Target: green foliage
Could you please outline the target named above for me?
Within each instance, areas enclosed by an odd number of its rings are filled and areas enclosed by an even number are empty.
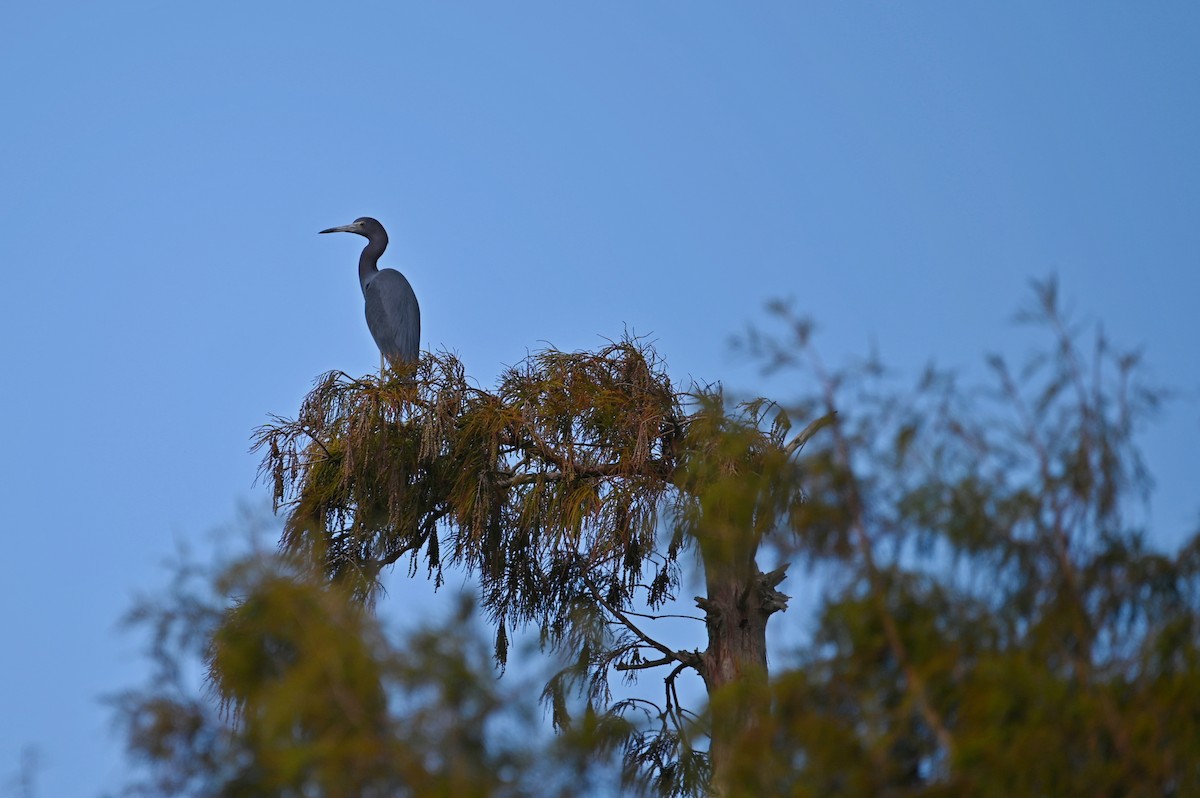
[[[114,700],[133,760],[143,764],[145,777],[126,792],[148,796],[426,796],[481,796],[505,793],[517,752],[485,739],[501,705],[484,655],[457,629],[461,622],[416,632],[403,646],[396,646],[365,607],[291,558],[256,556],[228,566],[216,574],[183,567],[169,601],[142,601],[130,620],[153,628],[158,675],[148,690],[126,692]],[[186,680],[187,664],[203,658],[208,665],[215,702],[198,695]]]
[[[726,411],[721,393],[698,396],[687,426],[687,437],[684,443],[675,480],[679,493],[674,515],[676,539],[697,542],[703,547],[704,563],[750,569],[763,537],[786,523],[788,517],[800,511],[805,499],[800,489],[803,471],[792,455],[800,446],[790,446],[791,423],[787,412],[762,399],[746,403],[733,413]],[[817,424],[796,439],[801,444],[818,428]],[[818,424],[832,420],[832,413]]]
[[[648,770],[667,793],[693,789],[708,773],[705,750],[694,745],[696,718],[679,708],[673,682],[683,668],[701,669],[700,651],[674,651],[644,632],[633,616],[659,611],[674,595],[680,581],[679,557],[699,540],[704,561],[715,573],[736,560],[733,581],[753,579],[758,540],[781,524],[800,499],[795,468],[787,414],[759,401],[727,411],[719,392],[679,393],[653,351],[633,339],[591,353],[539,352],[502,375],[494,392],[471,387],[458,360],[446,354],[424,356],[413,379],[357,380],[331,373],[320,379],[295,420],[278,419],[258,431],[256,446],[264,451],[263,473],[273,482],[276,507],[287,508],[284,550],[323,561],[329,578],[363,598],[372,598],[380,571],[408,554],[413,571],[423,554],[428,572],[440,582],[444,567],[459,566],[478,577],[483,608],[495,629],[495,658],[506,663],[510,628],[535,627],[544,646],[565,661],[542,693],[556,729],[571,726],[575,696],[610,722],[636,715],[625,743],[629,768]],[[617,671],[631,681],[642,669],[671,667],[662,705],[613,702],[610,680]]]
[[[350,580],[360,595],[371,595],[379,570],[410,554],[414,569],[421,551],[431,573],[440,576],[445,565],[464,566],[480,577],[485,606],[497,624],[537,622],[547,629],[561,630],[579,593],[578,558],[585,555],[593,581],[611,595],[625,595],[649,566],[654,578],[673,583],[673,557],[646,561],[655,548],[659,506],[674,468],[673,442],[680,433],[680,401],[651,353],[628,341],[595,353],[542,352],[503,375],[495,393],[468,386],[461,364],[451,355],[426,355],[414,381],[353,380],[336,373],[323,376],[294,421],[279,419],[258,431],[256,446],[267,451],[262,470],[273,482],[276,505],[289,508],[285,548],[319,554],[335,579]]]
[[[790,755],[779,768],[747,768],[746,794],[847,795],[1200,795],[1200,671],[1200,574],[1193,563],[1197,537],[1173,556],[1146,548],[1138,519],[1149,484],[1134,437],[1156,408],[1161,395],[1140,385],[1137,357],[1115,350],[1100,332],[1085,347],[1081,332],[1063,319],[1053,282],[1036,285],[1036,303],[1018,319],[1050,331],[1052,346],[1016,369],[997,356],[988,359],[994,382],[983,390],[962,388],[953,376],[929,370],[912,390],[899,389],[875,361],[842,373],[828,373],[811,347],[808,322],[794,320],[791,341],[758,337],[747,340],[770,364],[805,369],[822,388],[806,407],[839,408],[839,422],[810,455],[828,466],[809,474],[812,499],[798,515],[796,552],[830,577],[813,642],[771,686],[770,746]],[[741,749],[748,762],[762,764],[761,739]]]
[[[1136,356],[1116,350],[1101,333],[1088,341],[1059,311],[1056,285],[1045,282],[1020,320],[1048,330],[1050,345],[1019,366],[989,357],[990,382],[978,388],[931,367],[909,388],[873,358],[841,371],[827,370],[811,343],[811,324],[775,307],[788,326],[784,337],[754,331],[742,341],[770,369],[796,369],[812,392],[787,408],[760,400],[729,407],[721,391],[676,389],[651,348],[628,340],[592,353],[539,352],[503,375],[494,391],[472,386],[455,357],[426,354],[412,377],[382,381],[330,373],[319,380],[294,420],[277,418],[256,436],[277,506],[287,512],[281,554],[221,570],[220,580],[184,571],[170,601],[143,603],[135,618],[152,627],[159,673],[149,689],[121,696],[117,714],[152,795],[564,795],[643,791],[664,795],[922,796],[1200,796],[1200,534],[1172,553],[1149,547],[1143,506],[1150,486],[1135,440],[1162,397],[1142,386]],[[465,617],[402,640],[386,631],[372,612],[382,571],[403,559],[439,583],[448,567],[474,574],[496,661],[505,664],[513,630],[532,627],[556,669],[537,689],[558,736],[550,742],[536,733],[530,703],[500,689]],[[824,586],[809,640],[767,666],[767,621],[789,605],[779,587],[793,562]],[[676,649],[658,634],[686,575],[697,585],[706,643]],[[650,669],[665,675],[659,700],[613,689],[613,675],[631,679]],[[685,707],[675,682],[689,668],[704,678],[709,705]],[[186,661],[205,662],[213,701],[186,689]],[[758,564],[769,555],[783,566],[763,574]]]
[[[474,632],[468,603],[444,623],[428,623],[404,636],[389,632],[344,586],[329,583],[304,562],[290,556],[257,554],[210,570],[181,565],[170,597],[141,602],[129,620],[151,629],[157,673],[150,687],[114,698],[118,721],[142,777],[132,782],[125,794],[152,796],[501,796],[572,795],[592,778],[591,770],[625,730],[583,725],[568,739],[548,740],[537,732],[534,716],[511,695],[500,691],[485,648]],[[208,666],[211,700],[199,694],[187,676],[201,660]],[[557,763],[543,773],[542,757]]]

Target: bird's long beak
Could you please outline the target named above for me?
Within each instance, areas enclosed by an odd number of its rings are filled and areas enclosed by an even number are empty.
[[[320,234],[339,232],[345,232],[354,233],[358,232],[357,227],[353,224],[340,226],[319,231]]]

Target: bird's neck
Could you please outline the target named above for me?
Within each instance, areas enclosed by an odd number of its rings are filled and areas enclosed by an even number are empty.
[[[360,254],[359,267],[360,284],[365,291],[368,281],[378,274],[378,261],[387,247],[388,242],[386,237],[369,239],[368,243]]]

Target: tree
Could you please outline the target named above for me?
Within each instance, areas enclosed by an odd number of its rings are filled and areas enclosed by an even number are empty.
[[[1016,369],[997,355],[986,360],[993,379],[981,389],[963,388],[955,376],[929,369],[910,393],[889,389],[886,371],[874,360],[849,373],[828,373],[810,343],[808,323],[791,318],[788,340],[748,337],[746,344],[775,367],[804,367],[821,388],[808,406],[846,408],[817,456],[828,458],[827,482],[809,482],[812,497],[797,524],[797,553],[833,569],[813,643],[772,687],[767,737],[797,760],[763,758],[749,739],[738,756],[761,791],[806,795],[1199,795],[1200,701],[1200,535],[1194,535],[1172,556],[1147,545],[1143,502],[1151,486],[1134,438],[1162,399],[1139,380],[1140,357],[1114,348],[1100,330],[1088,341],[1061,311],[1053,280],[1035,284],[1035,301],[1016,318],[1048,332],[1052,343]],[[828,535],[813,534],[831,514],[838,519]]]
[[[537,738],[530,716],[511,711],[514,701],[496,685],[486,648],[467,622],[470,608],[463,604],[446,623],[425,622],[405,636],[396,636],[340,585],[332,585],[304,559],[258,552],[210,568],[185,560],[178,565],[168,600],[153,596],[139,602],[129,620],[154,628],[154,677],[145,689],[128,691],[113,699],[133,762],[143,766],[125,794],[164,796],[419,796],[571,795],[589,780],[589,768],[606,760],[596,752],[603,742],[600,729],[586,741],[587,760],[571,765],[576,749],[571,740],[551,741],[533,758],[534,746],[520,742]],[[214,696],[197,689],[190,664],[204,661]],[[545,760],[556,762],[554,770],[539,766]]]
[[[719,391],[678,392],[650,348],[628,339],[595,353],[541,352],[503,375],[494,393],[469,386],[460,363],[449,355],[426,356],[413,380],[354,380],[337,373],[322,377],[295,420],[278,419],[258,432],[277,505],[289,508],[284,547],[325,561],[329,578],[371,599],[380,570],[408,556],[413,569],[422,555],[429,573],[440,581],[444,566],[461,566],[478,577],[484,610],[495,629],[495,658],[505,663],[511,626],[534,626],[549,649],[570,663],[545,688],[556,727],[570,724],[569,696],[578,689],[590,710],[625,714],[643,710],[643,701],[611,701],[611,676],[666,668],[664,699],[651,710],[660,726],[632,741],[628,755],[672,791],[689,790],[706,780],[709,757],[693,744],[695,723],[678,701],[674,681],[683,669],[695,669],[712,695],[742,681],[766,682],[766,620],[786,607],[787,597],[777,590],[786,569],[763,574],[755,561],[761,539],[797,511],[801,497],[794,454],[833,414],[827,415],[792,438],[786,413],[759,401],[728,412]],[[697,599],[709,634],[705,650],[674,650],[647,632],[642,619],[660,611],[680,585],[679,556],[692,548],[700,554],[707,594]],[[711,754],[719,769],[727,747],[756,723],[754,707],[715,708]]]
[[[832,373],[812,348],[809,324],[778,308],[789,338],[753,331],[742,342],[770,368],[800,368],[817,390],[787,410],[762,399],[730,406],[719,389],[678,390],[649,346],[630,339],[592,353],[540,352],[504,374],[493,392],[471,386],[457,358],[426,355],[414,373],[383,381],[332,373],[320,379],[294,419],[276,418],[257,433],[277,507],[286,510],[282,575],[245,586],[231,607],[216,603],[188,639],[202,641],[216,694],[241,722],[225,733],[239,755],[213,754],[207,777],[236,759],[254,772],[288,773],[271,794],[339,794],[336,777],[322,777],[316,750],[365,757],[331,767],[367,779],[346,794],[437,794],[442,773],[472,774],[474,794],[519,794],[532,762],[557,763],[580,779],[619,748],[624,782],[663,794],[788,795],[1183,795],[1200,793],[1200,770],[1190,752],[1200,749],[1200,535],[1170,556],[1147,547],[1135,511],[1149,486],[1134,436],[1159,399],[1137,380],[1137,358],[1114,350],[1101,334],[1087,351],[1059,310],[1055,285],[1044,283],[1026,320],[1048,327],[1053,345],[1018,371],[991,357],[992,391],[965,390],[953,376],[929,370],[912,390],[900,387],[876,361]],[[448,566],[474,574],[498,665],[504,666],[513,629],[533,628],[561,666],[541,692],[561,737],[554,752],[510,749],[482,731],[504,702],[466,713],[447,694],[433,703],[479,721],[472,745],[434,731],[396,742],[411,684],[387,679],[385,663],[420,661],[425,651],[381,644],[370,613],[382,571],[402,561],[440,582]],[[798,562],[825,585],[813,639],[768,673],[768,620],[787,608],[787,565]],[[701,570],[704,637],[694,648],[669,647],[656,632],[693,563]],[[136,754],[170,774],[178,769],[154,746],[172,736],[142,719],[160,693],[127,694],[121,710]],[[662,700],[614,694],[612,680],[662,673]],[[683,707],[675,682],[689,668],[704,678],[708,707]],[[291,772],[265,758],[259,738],[291,757]],[[195,794],[232,794],[228,773]],[[481,685],[479,662],[467,656],[464,685]],[[415,776],[401,752],[416,750],[425,769]],[[343,674],[344,682],[307,679],[313,669]],[[184,720],[194,711],[167,703],[164,717]],[[162,641],[173,627],[152,611]]]

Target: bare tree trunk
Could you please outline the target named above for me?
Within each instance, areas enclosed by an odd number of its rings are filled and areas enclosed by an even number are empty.
[[[738,772],[736,749],[756,736],[758,720],[769,708],[766,689],[768,673],[766,649],[766,623],[771,614],[786,609],[788,597],[775,588],[785,578],[786,566],[766,574],[759,571],[751,557],[742,567],[732,568],[706,562],[707,597],[696,597],[697,604],[705,613],[710,644],[702,656],[701,672],[709,694],[713,725],[710,752],[713,769],[712,785],[714,794],[733,796],[738,794],[737,784],[745,782]]]

